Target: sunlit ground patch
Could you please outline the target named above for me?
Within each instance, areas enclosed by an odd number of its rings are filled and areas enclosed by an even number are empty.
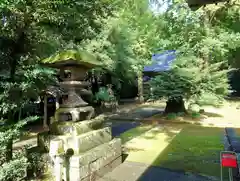
[[[127,161],[132,161],[145,163],[152,164],[161,152],[166,148],[173,138],[176,135],[180,132],[181,128],[179,126],[174,128],[169,126],[153,126],[152,128],[143,132],[137,136],[134,136],[136,130],[137,133],[137,129],[133,129],[125,133],[121,135],[121,138],[125,140],[128,139],[125,137],[129,137],[133,138],[131,139],[124,144],[125,150],[126,150],[128,154]],[[130,135],[130,131],[131,131],[131,136]]]
[[[162,125],[162,127],[156,128],[151,129],[135,137],[134,134],[134,130],[130,130],[132,135],[132,139],[125,143],[124,145],[128,151],[127,161],[139,162],[153,165],[171,169],[184,171],[219,177],[220,172],[220,168],[219,155],[223,148],[223,128],[206,127],[198,126],[200,125],[178,124],[174,125],[169,124],[167,125]],[[125,139],[131,135],[127,132],[123,134],[120,136]]]

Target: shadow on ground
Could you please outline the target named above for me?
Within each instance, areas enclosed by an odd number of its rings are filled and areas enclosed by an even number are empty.
[[[119,121],[115,121],[113,122],[108,122],[108,125],[106,126],[110,126],[112,130],[112,135],[113,137],[117,137],[121,135],[123,133],[134,128],[136,128],[136,127],[141,125],[141,123],[139,122],[125,122]]]
[[[123,157],[124,163],[112,172],[106,175],[104,180],[127,181],[200,181],[215,181],[219,180],[219,153],[222,149],[221,136],[223,134],[221,128],[209,128],[193,125],[180,124],[166,127],[161,130],[161,131],[168,136],[164,139],[170,143],[163,150],[158,153],[156,158],[151,163],[135,162],[129,161],[127,153],[125,153]],[[157,130],[151,132],[152,136],[143,137],[146,139],[155,139],[154,134],[160,134]],[[176,134],[175,127],[184,126],[180,133]],[[213,175],[212,177],[202,176],[197,173],[202,173],[206,175]],[[133,138],[146,132],[137,133]],[[146,154],[141,157],[148,157],[148,155]]]
[[[124,110],[117,113],[113,114],[107,118],[111,119],[109,120],[140,120],[140,121],[145,119],[146,118],[152,117],[154,115],[159,114],[163,112],[163,108],[159,107],[156,107],[147,105],[145,106],[140,106],[136,108],[132,109]]]

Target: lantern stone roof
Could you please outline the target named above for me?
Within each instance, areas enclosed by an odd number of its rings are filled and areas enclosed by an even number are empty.
[[[79,51],[73,50],[67,50],[55,54],[41,61],[41,65],[42,64],[49,67],[58,68],[66,66],[83,66],[88,68],[92,68],[97,66],[101,66],[101,62],[97,61],[96,57],[86,51],[82,50],[77,50]]]

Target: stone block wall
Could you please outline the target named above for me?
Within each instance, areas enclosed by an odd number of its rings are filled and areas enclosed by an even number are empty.
[[[53,163],[53,170],[56,181],[83,181],[91,179],[98,178],[104,175],[105,173],[110,171],[117,166],[122,163],[122,152],[121,139],[117,138],[112,139],[111,128],[107,127],[102,127],[103,125],[104,118],[102,117],[91,120],[83,121],[76,123],[56,124],[53,128],[51,133],[56,133],[48,137],[49,145],[45,145],[49,150],[49,154]],[[44,139],[47,135],[40,137],[39,142],[43,142]],[[71,152],[71,155],[67,154]]]

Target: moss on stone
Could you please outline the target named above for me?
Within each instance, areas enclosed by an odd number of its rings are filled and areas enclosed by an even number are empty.
[[[61,135],[65,133],[61,131],[63,129],[67,127],[72,127],[74,123],[75,122],[59,122],[57,121],[53,123],[50,125],[50,133],[56,135]]]
[[[49,150],[50,138],[51,136],[49,131],[43,131],[45,132],[38,133],[37,138],[38,147],[42,150],[48,152]]]
[[[77,135],[80,135],[87,132],[94,130],[96,130],[102,127],[104,123],[105,119],[104,117],[98,117],[94,119],[77,122],[70,121],[66,122],[54,122],[54,123],[50,125],[50,130],[51,134],[57,135],[70,134],[73,132]]]
[[[87,67],[91,68],[94,66],[100,66],[101,64],[93,55],[83,50],[75,51],[77,50],[65,50],[67,51],[63,51],[41,61],[42,64],[47,64],[45,65],[54,64],[66,64],[71,61],[71,63],[75,63],[77,65],[83,65]]]
[[[54,118],[55,120],[59,120],[59,114],[62,113],[69,113],[73,110],[75,109],[73,108],[59,108],[55,111]]]

